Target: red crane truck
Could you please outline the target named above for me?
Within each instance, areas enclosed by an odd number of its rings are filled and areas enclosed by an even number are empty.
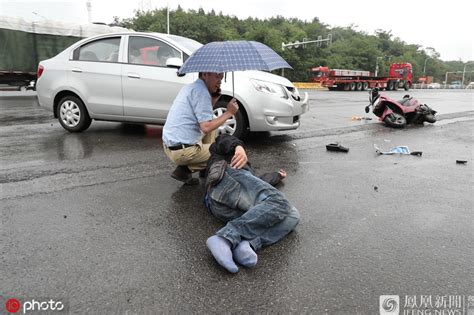
[[[361,91],[377,87],[381,89],[392,90],[396,90],[399,88],[403,88],[408,91],[412,85],[412,65],[409,63],[394,63],[390,65],[389,75],[385,77],[374,76],[371,72],[358,70],[332,69],[323,66],[312,68],[311,71],[314,75],[311,79],[311,81],[321,83],[321,86],[326,87],[330,90],[353,91]]]

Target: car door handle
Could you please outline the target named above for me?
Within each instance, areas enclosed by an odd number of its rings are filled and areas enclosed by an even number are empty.
[[[129,78],[140,79],[140,75],[133,73],[128,73],[128,76]]]
[[[82,70],[78,68],[74,68],[73,67],[72,72],[81,73],[82,73]]]

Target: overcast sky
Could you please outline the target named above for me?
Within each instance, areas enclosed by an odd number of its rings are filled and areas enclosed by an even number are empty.
[[[474,59],[474,27],[472,23],[472,12],[468,0],[457,0],[436,2],[423,0],[369,1],[340,0],[334,1],[290,0],[230,0],[168,0],[90,0],[92,7],[92,21],[110,23],[113,17],[129,18],[134,16],[134,10],[139,9],[145,10],[165,7],[169,4],[170,9],[176,9],[179,3],[183,9],[197,9],[201,7],[207,12],[213,9],[226,15],[234,15],[240,18],[255,17],[263,19],[278,15],[288,18],[294,17],[309,21],[316,17],[323,23],[333,26],[342,26],[357,25],[357,30],[373,34],[376,29],[391,31],[394,36],[409,44],[417,44],[426,47],[432,47],[441,54],[441,60],[461,60],[465,62]],[[0,15],[23,17],[32,20],[51,19],[82,23],[87,23],[88,17],[85,0],[0,0]],[[319,34],[324,37],[328,34]]]

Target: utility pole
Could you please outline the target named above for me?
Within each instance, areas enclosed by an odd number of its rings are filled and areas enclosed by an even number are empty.
[[[385,61],[388,57],[388,60],[389,64],[392,57],[391,55],[386,55],[382,56],[376,57],[376,66],[374,76],[377,77],[379,70],[379,59],[385,59]]]
[[[169,2],[167,2],[167,34],[170,34],[170,29],[169,25],[170,27],[169,11]]]
[[[428,57],[425,59],[423,71],[423,76],[426,76],[426,66],[428,59],[432,58],[430,57]]]
[[[468,61],[465,65],[463,70],[462,81],[461,86],[464,87],[464,82],[466,69],[467,65],[472,64],[474,64],[474,62],[470,61]]]
[[[383,59],[385,57],[376,57],[376,66],[374,76],[377,77],[379,69],[379,67],[378,63],[379,59]]]
[[[91,1],[89,0],[86,3],[86,4],[88,15],[88,22],[89,24],[92,23],[92,8]]]

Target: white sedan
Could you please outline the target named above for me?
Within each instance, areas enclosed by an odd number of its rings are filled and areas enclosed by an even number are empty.
[[[180,36],[157,33],[145,33],[131,32],[94,36],[77,42],[53,58],[40,62],[38,69],[37,94],[40,105],[52,111],[63,127],[70,132],[79,132],[88,128],[93,120],[164,124],[169,108],[181,87],[197,79],[197,72],[179,76],[176,71],[190,55],[203,44]],[[284,77],[261,71],[234,72],[234,94],[239,103],[240,110],[219,129],[219,133],[228,133],[243,138],[251,131],[272,131],[297,129],[300,124],[300,116],[309,109],[307,92],[302,98],[296,87]],[[225,110],[225,106],[232,95],[232,73],[226,73],[226,80],[222,85],[222,96],[214,111],[217,116]]]

